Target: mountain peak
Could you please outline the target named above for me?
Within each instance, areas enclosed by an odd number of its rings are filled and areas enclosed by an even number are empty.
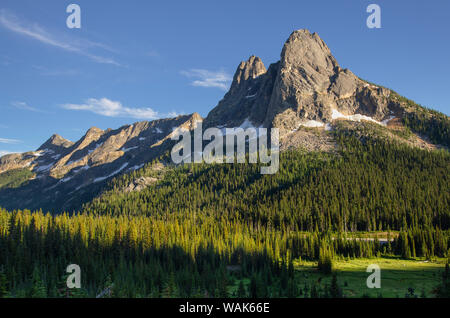
[[[280,67],[285,70],[284,74],[291,75],[300,80],[301,88],[306,91],[322,91],[328,87],[329,79],[334,73],[335,69],[339,67],[338,63],[332,55],[330,50],[323,40],[315,33],[311,34],[308,30],[304,29],[293,32],[285,43],[281,55],[281,63]],[[300,75],[298,77],[294,75]]]
[[[239,84],[243,81],[247,81],[249,78],[253,79],[263,74],[267,71],[262,61],[259,57],[253,55],[246,61],[242,61],[239,65],[234,76],[233,82]]]
[[[86,134],[88,135],[90,134],[94,134],[103,133],[103,130],[97,127],[91,127],[87,132]]]
[[[230,89],[224,97],[214,109],[210,112],[205,120],[204,127],[209,127],[221,125],[235,125],[239,126],[243,121],[253,113],[257,113],[263,116],[265,113],[257,111],[257,107],[253,108],[253,105],[260,105],[265,104],[256,99],[262,84],[266,82],[266,78],[268,75],[268,71],[259,57],[252,55],[246,61],[242,61],[238,66],[234,76]]]
[[[219,103],[208,115],[205,121],[205,126],[238,126],[248,119],[254,126],[277,127],[287,132],[296,131],[300,126],[313,124],[322,127],[336,119],[336,114],[344,114],[339,117],[355,115],[368,117],[376,121],[381,121],[387,118],[391,110],[388,102],[389,90],[370,85],[360,79],[347,69],[342,69],[326,44],[317,33],[312,33],[306,29],[293,31],[283,46],[279,62],[272,64],[266,69],[260,58],[252,55],[247,61],[240,63],[235,74],[230,89]]]
[[[195,121],[203,121],[203,119],[199,113],[195,112],[191,115],[191,119]]]
[[[73,142],[70,141],[64,138],[57,134],[53,134],[47,141],[38,148],[38,150],[50,149],[54,148],[58,148],[62,147],[63,148],[67,148],[73,145]]]

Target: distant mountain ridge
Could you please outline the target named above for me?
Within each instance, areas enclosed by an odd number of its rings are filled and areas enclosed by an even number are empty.
[[[127,125],[115,130],[110,129],[104,130],[94,127],[90,129],[76,144],[66,140],[58,135],[54,135],[35,151],[21,154],[10,154],[0,158],[0,173],[15,171],[20,172],[23,168],[33,171],[33,177],[21,187],[0,191],[0,201],[2,206],[39,208],[39,204],[46,202],[45,206],[55,204],[60,193],[66,202],[62,203],[62,207],[71,207],[69,194],[93,191],[91,186],[98,185],[93,188],[100,188],[105,181],[119,174],[133,171],[141,168],[147,163],[155,159],[171,149],[173,142],[170,138],[176,129],[192,130],[202,118],[199,114],[195,113],[190,115],[184,115],[173,118],[138,122],[131,125]]]

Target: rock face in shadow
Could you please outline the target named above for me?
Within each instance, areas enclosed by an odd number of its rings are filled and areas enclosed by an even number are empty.
[[[263,63],[259,57],[252,56],[246,61],[240,63],[235,73],[230,89],[223,99],[219,103],[208,115],[208,119],[204,124],[205,127],[214,127],[222,125],[225,123],[231,127],[238,126],[243,122],[245,118],[251,117],[255,120],[260,119],[261,110],[258,106],[267,104],[269,96],[262,94],[266,91],[271,91],[267,88],[268,74],[274,70],[267,71]]]
[[[323,124],[330,123],[334,120],[333,112],[342,116],[357,115],[367,116],[377,121],[385,120],[390,112],[389,98],[390,90],[372,85],[360,79],[349,70],[341,68],[322,39],[315,33],[311,33],[307,30],[299,30],[292,33],[282,49],[280,61],[269,66],[267,72],[260,58],[254,56],[250,57],[248,61],[242,62],[238,67],[229,91],[214,109],[210,112],[205,120],[205,127],[217,126],[236,127],[242,125],[247,119],[253,126],[278,127],[285,131],[291,131],[297,129],[303,124],[313,121]]]

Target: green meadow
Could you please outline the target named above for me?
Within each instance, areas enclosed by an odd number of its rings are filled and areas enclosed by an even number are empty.
[[[442,279],[442,272],[444,271],[446,259],[437,259],[431,260],[419,259],[411,259],[407,260],[398,258],[394,258],[380,257],[381,258],[362,259],[340,260],[334,261],[334,270],[337,275],[338,284],[342,289],[345,297],[381,297],[391,298],[399,297],[403,298],[406,294],[410,294],[407,289],[411,288],[414,289],[414,295],[420,298],[423,294],[427,297],[434,297],[433,291]],[[300,281],[305,281],[309,285],[316,283],[319,286],[323,287],[331,284],[332,275],[325,275],[317,271],[317,262],[306,262],[303,261],[295,263],[296,274]],[[381,288],[367,288],[366,281],[371,272],[366,272],[367,268],[370,264],[376,264],[380,267],[381,273]]]
[[[342,289],[343,296],[347,298],[356,298],[367,297],[374,298],[381,297],[385,298],[426,297],[426,298],[435,297],[434,290],[442,281],[442,274],[445,268],[446,258],[435,258],[429,261],[423,258],[407,259],[409,260],[393,257],[379,257],[377,258],[364,258],[360,259],[338,260],[333,260],[333,270],[337,275],[338,286]],[[308,297],[310,297],[311,289],[313,284],[318,291],[323,298],[323,291],[331,286],[332,274],[327,275],[320,272],[317,268],[317,262],[307,261],[294,261],[294,265],[296,281],[299,289],[302,289],[302,296],[306,295],[304,291],[306,285]],[[376,264],[380,267],[381,273],[381,288],[368,288],[366,284],[367,279],[373,272],[367,272],[367,267],[372,264]],[[240,280],[237,280],[234,286],[229,289],[230,294],[237,293]],[[250,279],[242,279],[248,291],[250,288]]]

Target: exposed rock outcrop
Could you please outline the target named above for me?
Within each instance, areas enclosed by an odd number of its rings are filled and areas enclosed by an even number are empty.
[[[55,151],[59,151],[63,149],[67,149],[73,145],[73,142],[70,141],[60,136],[61,135],[54,134],[43,144],[38,149],[39,152],[41,150],[50,149]]]
[[[135,191],[137,192],[142,190],[158,181],[158,179],[153,177],[140,177],[129,184],[124,190],[124,192],[131,192]]]

